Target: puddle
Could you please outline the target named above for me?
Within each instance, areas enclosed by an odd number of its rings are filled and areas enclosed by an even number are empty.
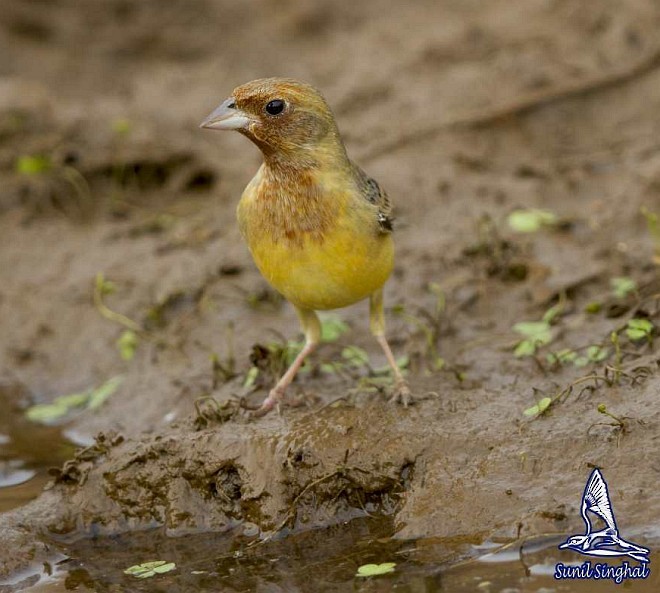
[[[580,563],[585,559],[556,549],[560,536],[541,537],[532,541],[521,543],[482,545],[471,543],[468,538],[408,541],[392,540],[390,521],[365,518],[330,528],[291,535],[276,541],[261,543],[245,536],[246,528],[240,525],[230,534],[199,534],[176,538],[167,537],[160,530],[61,544],[62,555],[38,570],[15,577],[11,585],[0,586],[0,591],[54,592],[77,590],[125,592],[152,591],[312,592],[337,591],[395,591],[403,593],[465,592],[504,593],[599,592],[620,590],[621,585],[600,581],[556,581],[553,576],[555,562]],[[124,570],[133,565],[154,560],[176,563],[174,571],[143,579],[124,574]],[[651,575],[644,581],[628,581],[624,589],[646,593],[655,593],[660,588],[660,575],[652,568],[660,562],[660,553],[651,556]],[[362,564],[396,562],[395,572],[387,575],[367,578],[355,576]]]
[[[21,391],[0,384],[0,512],[4,512],[22,505],[37,497],[49,479],[48,468],[59,465],[73,454],[76,446],[64,437],[60,428],[38,425],[25,420],[21,407],[25,404]]]

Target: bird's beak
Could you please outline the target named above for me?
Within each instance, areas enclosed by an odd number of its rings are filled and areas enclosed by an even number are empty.
[[[569,546],[568,542],[564,542],[558,546],[560,550],[561,549],[565,549],[569,547]]]
[[[201,128],[205,128],[221,130],[237,130],[246,128],[250,121],[248,116],[240,110],[235,108],[235,102],[232,96],[226,100],[209,115],[200,125]]]

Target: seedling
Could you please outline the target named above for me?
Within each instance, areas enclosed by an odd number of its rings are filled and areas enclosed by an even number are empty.
[[[644,340],[652,344],[652,336],[654,328],[653,324],[647,319],[635,318],[629,320],[625,331],[628,338],[632,341],[639,341]]]
[[[616,425],[623,429],[625,428],[625,424],[623,419],[618,417],[614,415],[608,411],[605,404],[603,403],[598,405],[597,410],[600,414],[606,415],[615,421]]]
[[[615,296],[620,299],[624,299],[629,295],[637,292],[637,284],[634,279],[627,277],[615,277],[610,280],[610,285]]]
[[[144,333],[142,327],[138,323],[127,317],[108,308],[103,301],[103,297],[115,291],[115,284],[106,280],[103,273],[99,272],[96,276],[94,285],[93,296],[94,305],[102,316],[109,320],[124,326],[127,329],[139,334]]]
[[[553,402],[553,399],[549,397],[545,397],[537,402],[537,404],[523,411],[523,415],[530,417],[536,417],[542,414],[547,411]]]
[[[87,182],[83,175],[76,169],[69,165],[61,165],[54,163],[50,157],[45,155],[22,155],[16,160],[15,167],[15,171],[20,175],[30,178],[42,177],[49,173],[54,178],[58,178],[68,183],[74,189],[80,211],[91,203],[91,191]]]
[[[515,357],[524,357],[534,355],[539,347],[549,344],[552,340],[552,333],[550,324],[545,321],[537,322],[522,322],[516,323],[513,327],[514,331],[525,337],[517,345],[514,351]]]
[[[176,564],[173,562],[168,562],[161,560],[157,561],[151,561],[132,566],[124,570],[124,574],[130,575],[141,579],[150,578],[158,574],[163,574],[176,569]]]
[[[135,354],[139,341],[138,335],[133,330],[125,329],[116,342],[116,345],[123,360],[128,361],[132,360]]]
[[[660,218],[657,213],[649,211],[646,207],[641,207],[641,213],[645,218],[647,223],[647,227],[654,243],[654,253],[653,260],[655,264],[660,264]]]
[[[97,387],[83,392],[70,394],[55,398],[52,403],[46,404],[39,404],[29,407],[26,411],[26,416],[30,421],[46,424],[53,424],[65,418],[75,412],[98,409],[117,389],[123,380],[123,377],[118,376],[109,380]]]
[[[536,352],[538,348],[549,344],[553,338],[551,325],[564,310],[566,296],[562,295],[557,303],[546,311],[543,316],[541,321],[519,322],[513,326],[513,330],[525,338],[518,342],[514,350],[514,356],[519,357],[533,356]]]
[[[507,219],[508,224],[512,230],[521,233],[531,233],[539,231],[542,227],[550,227],[555,226],[558,222],[558,217],[553,213],[547,210],[539,209],[519,209],[510,213]]]
[[[578,351],[568,349],[564,349],[556,352],[552,352],[547,355],[547,361],[551,364],[567,364],[571,363],[576,367],[580,368],[586,366],[590,363],[594,363],[601,362],[609,356],[609,349],[598,345],[591,345],[586,350],[585,355],[579,355]]]
[[[379,576],[392,573],[395,571],[396,563],[392,562],[386,562],[388,563],[374,564],[366,564],[359,567],[355,577],[368,577]]]

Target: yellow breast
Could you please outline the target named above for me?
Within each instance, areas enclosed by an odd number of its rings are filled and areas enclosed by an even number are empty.
[[[307,197],[305,202],[296,206],[295,199],[289,200],[282,196],[262,198],[251,183],[246,190],[238,206],[238,216],[240,227],[257,266],[268,282],[289,301],[301,308],[320,310],[340,308],[360,301],[382,286],[390,275],[393,265],[393,243],[390,234],[379,233],[373,213],[367,203],[351,202],[354,198],[345,192],[336,190],[329,201],[322,196]]]

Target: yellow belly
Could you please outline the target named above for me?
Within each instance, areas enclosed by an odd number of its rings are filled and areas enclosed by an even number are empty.
[[[356,233],[354,228],[335,228],[321,241],[306,237],[300,242],[282,240],[273,241],[266,237],[247,237],[250,250],[257,266],[268,282],[289,301],[298,307],[316,310],[324,310],[344,307],[364,299],[384,284],[392,271],[393,263],[393,242],[390,235],[367,233],[363,236]]]

